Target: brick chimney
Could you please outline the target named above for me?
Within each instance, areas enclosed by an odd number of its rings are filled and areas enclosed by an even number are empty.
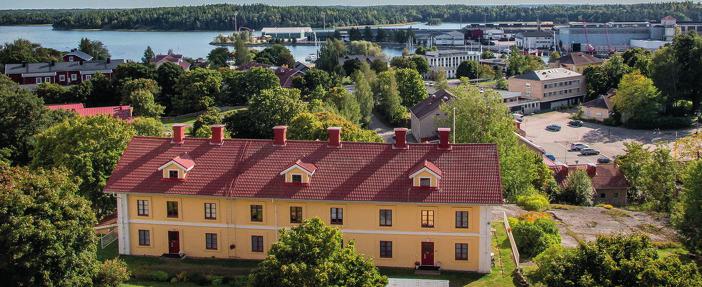
[[[187,125],[183,124],[174,124],[172,127],[173,131],[172,135],[172,139],[171,143],[177,144],[181,144],[184,143],[185,137],[185,129]]]
[[[591,177],[593,177],[595,176],[597,172],[596,171],[596,165],[592,163],[588,163],[586,166],[586,170],[587,174]]]
[[[330,127],[326,130],[328,130],[328,147],[337,148],[341,148],[341,142],[340,137],[341,127]]]
[[[221,145],[223,144],[224,136],[224,125],[218,124],[216,125],[212,125],[211,128],[211,135],[212,133],[210,144],[215,145]]]
[[[286,138],[287,126],[281,125],[273,127],[274,135],[273,144],[276,146],[285,146],[286,144],[287,139]]]
[[[449,138],[451,130],[450,128],[438,128],[439,142],[438,148],[441,150],[450,150],[451,146]]]
[[[393,146],[393,149],[408,149],[409,147],[406,138],[408,129],[406,128],[396,128],[394,129],[395,137],[395,142]]]

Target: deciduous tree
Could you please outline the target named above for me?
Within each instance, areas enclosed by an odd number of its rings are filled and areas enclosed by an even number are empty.
[[[456,70],[456,77],[459,78],[465,77],[469,79],[476,79],[480,77],[481,77],[480,72],[481,72],[479,63],[476,61],[464,61],[459,64],[459,65]]]
[[[641,123],[653,123],[662,109],[663,100],[660,93],[651,80],[643,75],[639,71],[635,71],[624,75],[619,83],[616,95],[613,98],[614,107],[621,115],[622,121],[626,124],[630,122]]]
[[[20,167],[9,167],[0,165],[0,247],[3,251],[0,255],[0,281],[13,286],[92,286],[97,265],[96,254],[96,238],[93,226],[97,223],[89,201],[77,195],[78,185],[68,172],[52,170],[30,170]]]
[[[57,124],[36,135],[36,143],[32,152],[32,166],[39,168],[67,168],[73,176],[80,179],[79,194],[90,200],[96,214],[100,216],[108,215],[114,212],[115,201],[113,196],[103,192],[106,182],[127,144],[134,134],[134,130],[124,121],[109,116],[96,116],[92,117],[76,117]]]
[[[410,69],[397,69],[395,73],[397,83],[398,91],[402,100],[402,105],[406,107],[412,107],[423,100],[427,98],[428,94],[421,75],[416,70]]]
[[[43,129],[46,125],[45,119],[47,112],[43,105],[43,101],[38,97],[27,90],[21,88],[14,82],[4,75],[0,75],[0,150],[5,150],[7,159],[16,164],[25,164],[30,160],[29,153],[34,143],[34,135]]]
[[[229,64],[226,63],[231,59],[231,55],[227,47],[217,47],[210,51],[207,57],[208,62],[209,66],[214,68],[225,67]]]
[[[95,40],[91,40],[87,38],[82,38],[79,43],[79,50],[88,54],[92,56],[96,60],[105,60],[111,57],[111,56],[107,48],[101,41]]]
[[[218,71],[210,69],[194,69],[181,76],[176,84],[176,89],[181,92],[172,98],[172,106],[174,112],[180,114],[203,110],[215,104],[215,100],[221,91],[222,81],[222,76]]]
[[[592,206],[593,198],[595,191],[590,177],[586,171],[581,170],[577,170],[568,174],[565,180],[562,190],[558,193],[557,200],[560,202],[576,205]]]
[[[360,121],[363,127],[369,127],[372,117],[372,113],[374,106],[373,92],[369,83],[365,76],[361,71],[357,71],[357,72],[353,74],[353,78],[355,85],[354,94],[359,105],[361,118]]]
[[[386,286],[387,278],[381,275],[371,261],[356,253],[353,241],[342,244],[343,239],[339,230],[325,225],[318,217],[307,220],[300,225],[289,229],[281,229],[278,240],[271,248],[267,257],[250,276],[250,283],[254,286],[367,286]]]

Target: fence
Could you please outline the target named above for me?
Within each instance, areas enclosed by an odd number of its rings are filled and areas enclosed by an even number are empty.
[[[507,216],[505,212],[503,212],[503,220],[505,229],[510,242],[512,253],[513,260],[515,261],[516,268],[519,269],[520,267],[520,257],[519,252],[516,245],[509,222]]]
[[[118,236],[117,235],[117,229],[115,228],[108,233],[100,237],[100,241],[101,249],[103,249],[108,246],[112,243],[117,240]]]

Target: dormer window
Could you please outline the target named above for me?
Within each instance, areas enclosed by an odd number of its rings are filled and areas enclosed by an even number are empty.
[[[309,184],[311,178],[314,174],[317,169],[315,165],[311,163],[307,163],[300,160],[297,160],[295,163],[285,170],[280,173],[284,178],[285,183],[298,184]]]
[[[420,180],[420,187],[431,187],[431,178],[429,177],[421,177]]]
[[[442,178],[442,171],[435,165],[429,161],[425,161],[419,164],[410,171],[410,175],[409,177],[412,182],[412,186],[418,188],[438,188],[440,179]]]
[[[185,153],[172,159],[161,166],[158,170],[162,172],[162,177],[165,179],[177,179],[184,180],[189,171],[193,169],[195,165],[194,161],[189,157],[187,153]]]

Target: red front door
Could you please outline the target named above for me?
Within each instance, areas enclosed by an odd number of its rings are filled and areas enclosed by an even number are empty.
[[[179,232],[177,231],[168,231],[169,252],[169,253],[173,254],[177,254],[180,253],[179,236]]]
[[[421,245],[421,265],[433,266],[434,264],[434,243],[432,242],[422,242]]]

